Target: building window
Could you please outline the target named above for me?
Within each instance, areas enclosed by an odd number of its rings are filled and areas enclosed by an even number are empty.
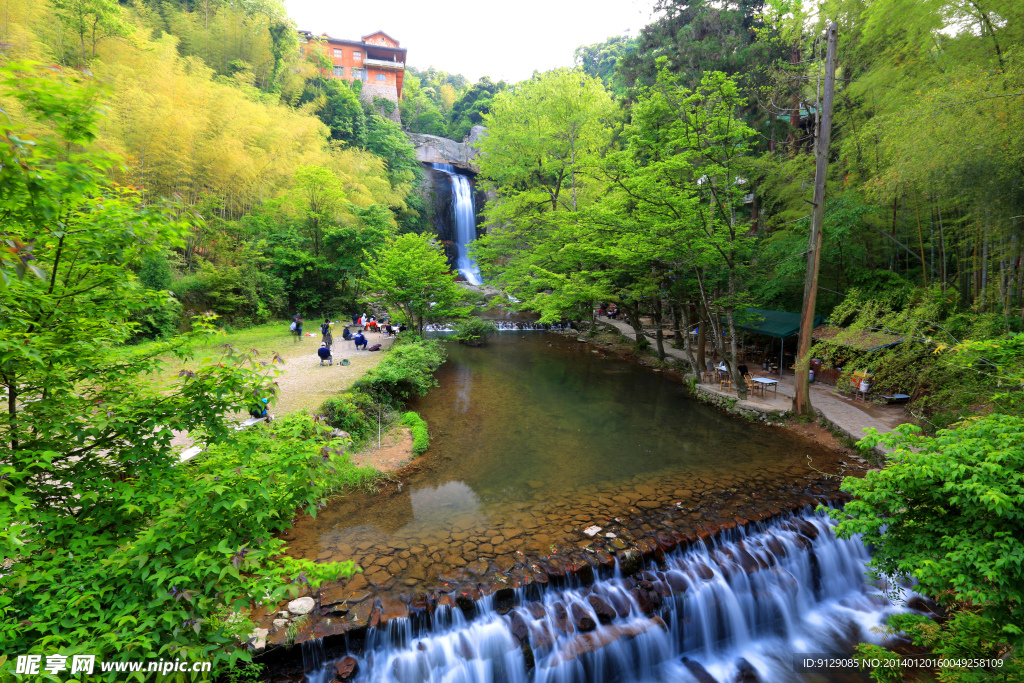
[[[337,58],[342,58],[343,56],[343,50],[339,48],[335,48],[334,51],[334,57]]]
[[[344,66],[335,66],[333,70],[334,76],[338,78],[344,77]]]
[[[365,81],[365,70],[360,68],[352,67],[351,71],[353,78],[357,80]]]
[[[361,61],[362,57],[361,52],[357,51],[353,51],[353,59],[356,61]]]
[[[386,75],[384,74],[377,74],[376,76],[376,80],[379,81],[386,81]]]

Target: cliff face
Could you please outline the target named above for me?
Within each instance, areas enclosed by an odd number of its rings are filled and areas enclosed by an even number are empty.
[[[480,171],[475,162],[478,152],[477,143],[486,133],[486,129],[482,126],[474,126],[468,136],[461,143],[449,139],[431,135],[410,133],[408,135],[415,147],[418,160],[424,163],[440,163],[447,164],[476,173]]]

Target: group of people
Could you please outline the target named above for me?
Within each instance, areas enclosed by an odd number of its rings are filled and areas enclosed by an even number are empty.
[[[352,325],[345,324],[342,334],[343,341],[353,341],[356,350],[378,351],[382,348],[380,343],[370,346],[366,333],[373,332],[389,337],[396,336],[404,327],[394,326],[389,319],[385,318],[380,320],[364,315],[355,314],[351,317]],[[333,365],[332,351],[334,342],[333,335],[335,322],[326,317],[320,327],[322,338],[321,344],[317,352],[321,366],[325,363]],[[297,314],[293,319],[291,329],[298,337],[302,337],[302,318]],[[351,331],[353,327],[357,328],[355,332]]]
[[[619,317],[620,313],[615,303],[607,304],[601,302],[598,312],[598,317],[606,317],[610,319],[616,319]]]

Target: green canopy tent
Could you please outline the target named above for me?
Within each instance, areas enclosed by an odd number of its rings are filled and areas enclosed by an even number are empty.
[[[736,329],[745,332],[780,339],[780,355],[779,374],[781,378],[783,365],[784,339],[799,334],[802,314],[753,308],[746,308],[743,313],[737,314]],[[816,315],[814,319],[814,327],[824,323],[824,316]]]

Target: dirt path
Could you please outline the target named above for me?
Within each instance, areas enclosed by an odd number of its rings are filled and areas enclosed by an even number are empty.
[[[346,390],[368,370],[379,364],[386,350],[395,338],[369,331],[366,335],[370,346],[380,343],[383,349],[378,352],[356,351],[353,342],[336,339],[333,346],[334,366],[321,366],[317,354],[321,341],[321,335],[307,336],[297,340],[293,337],[285,339],[275,347],[265,351],[277,351],[285,361],[276,380],[280,390],[278,399],[272,411],[275,415],[283,415],[305,409],[316,408],[328,397]],[[343,359],[348,359],[351,365],[345,366],[341,364]]]
[[[333,366],[321,366],[317,352],[321,343],[321,335],[307,336],[298,339],[291,335],[285,335],[271,343],[262,343],[256,346],[261,358],[266,358],[275,352],[284,360],[284,365],[277,365],[279,372],[275,380],[279,388],[278,397],[270,412],[274,415],[281,416],[302,410],[315,409],[328,397],[345,391],[367,371],[380,363],[386,350],[396,338],[373,332],[366,333],[370,347],[379,343],[383,346],[379,352],[356,351],[352,342],[336,338],[333,347]],[[188,434],[183,432],[176,435],[171,444],[189,449],[193,444]],[[239,422],[249,417],[246,413],[240,412],[236,415]],[[341,365],[344,359],[349,360],[349,366]]]
[[[352,455],[352,462],[359,466],[368,466],[383,472],[394,472],[408,464],[413,459],[413,440],[409,427],[399,427],[385,434],[379,447],[375,441],[363,450]]]

